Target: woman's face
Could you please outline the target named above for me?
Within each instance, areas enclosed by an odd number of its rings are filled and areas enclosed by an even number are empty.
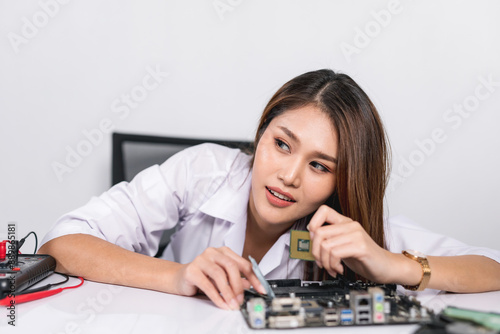
[[[249,204],[250,213],[261,228],[268,230],[282,230],[288,228],[297,220],[313,212],[330,197],[335,188],[338,145],[336,131],[331,121],[325,113],[313,106],[308,106],[287,111],[276,117],[272,120],[263,134],[256,149],[254,160],[251,190]]]

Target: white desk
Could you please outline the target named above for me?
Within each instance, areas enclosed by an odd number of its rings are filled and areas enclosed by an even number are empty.
[[[40,300],[17,305],[16,310],[16,328],[7,325],[7,311],[4,307],[0,308],[0,333],[47,333],[52,334],[69,333],[149,333],[200,333],[235,334],[245,333],[262,334],[266,333],[281,334],[283,330],[250,330],[239,311],[225,311],[217,308],[207,299],[200,297],[185,297],[132,288],[114,286],[86,281],[81,288],[66,290],[57,295]],[[443,294],[435,296],[422,296],[421,301],[427,306],[437,311],[448,305],[475,309],[479,310],[500,312],[500,292],[464,295],[458,294]],[[396,326],[385,326],[294,329],[286,332],[301,334],[306,333],[384,333],[414,333],[418,325],[398,325]],[[61,278],[57,275],[53,275],[47,279],[55,282]],[[75,285],[79,280],[71,278],[67,285]]]

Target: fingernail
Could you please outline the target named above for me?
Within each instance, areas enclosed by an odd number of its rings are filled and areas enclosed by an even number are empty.
[[[238,304],[240,305],[242,304],[244,300],[244,296],[243,294],[239,294],[237,297]]]
[[[317,266],[320,268],[323,268],[320,262],[319,261],[315,261]]]
[[[263,287],[261,283],[260,283],[256,285],[253,285],[252,287],[253,289],[262,294],[262,293],[266,293],[266,291]]]
[[[239,310],[240,306],[238,305],[240,305],[237,301],[237,300],[233,298],[230,302],[230,304],[229,304],[231,309],[234,310]]]
[[[313,239],[314,237],[314,232],[309,232],[310,234],[310,238]]]

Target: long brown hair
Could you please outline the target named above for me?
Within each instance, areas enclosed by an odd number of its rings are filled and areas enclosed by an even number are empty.
[[[381,247],[385,247],[383,214],[384,202],[384,195],[388,180],[389,170],[389,146],[386,134],[379,115],[375,107],[367,95],[352,78],[345,74],[337,73],[328,69],[322,69],[300,75],[283,85],[273,96],[265,108],[260,120],[255,139],[254,149],[272,119],[286,111],[310,105],[317,107],[328,115],[337,131],[338,151],[336,174],[336,188],[330,199],[325,203],[342,214],[360,223],[375,242]]]

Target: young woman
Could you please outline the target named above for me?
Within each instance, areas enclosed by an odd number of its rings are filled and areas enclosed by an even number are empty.
[[[256,134],[254,155],[248,155],[238,150],[207,144],[186,149],[161,165],[148,168],[129,183],[120,183],[86,205],[62,217],[46,237],[39,252],[53,255],[57,261],[57,270],[102,282],[131,286],[190,296],[202,291],[220,308],[237,309],[243,300],[243,290],[251,285],[262,292],[263,288],[252,271],[248,256],[255,258],[266,278],[304,278],[322,270],[333,276],[349,271],[375,282],[400,284],[412,290],[430,288],[458,292],[476,292],[500,289],[500,252],[467,246],[455,240],[431,233],[400,218],[384,221],[383,200],[388,177],[388,147],[384,130],[376,109],[362,89],[348,76],[327,69],[299,75],[279,89],[265,108]],[[313,270],[303,261],[289,258],[290,233],[291,229],[309,229],[315,261]],[[176,226],[176,231],[161,259],[150,257],[157,251],[162,231]],[[401,252],[407,249],[416,249],[427,254],[428,258]]]

